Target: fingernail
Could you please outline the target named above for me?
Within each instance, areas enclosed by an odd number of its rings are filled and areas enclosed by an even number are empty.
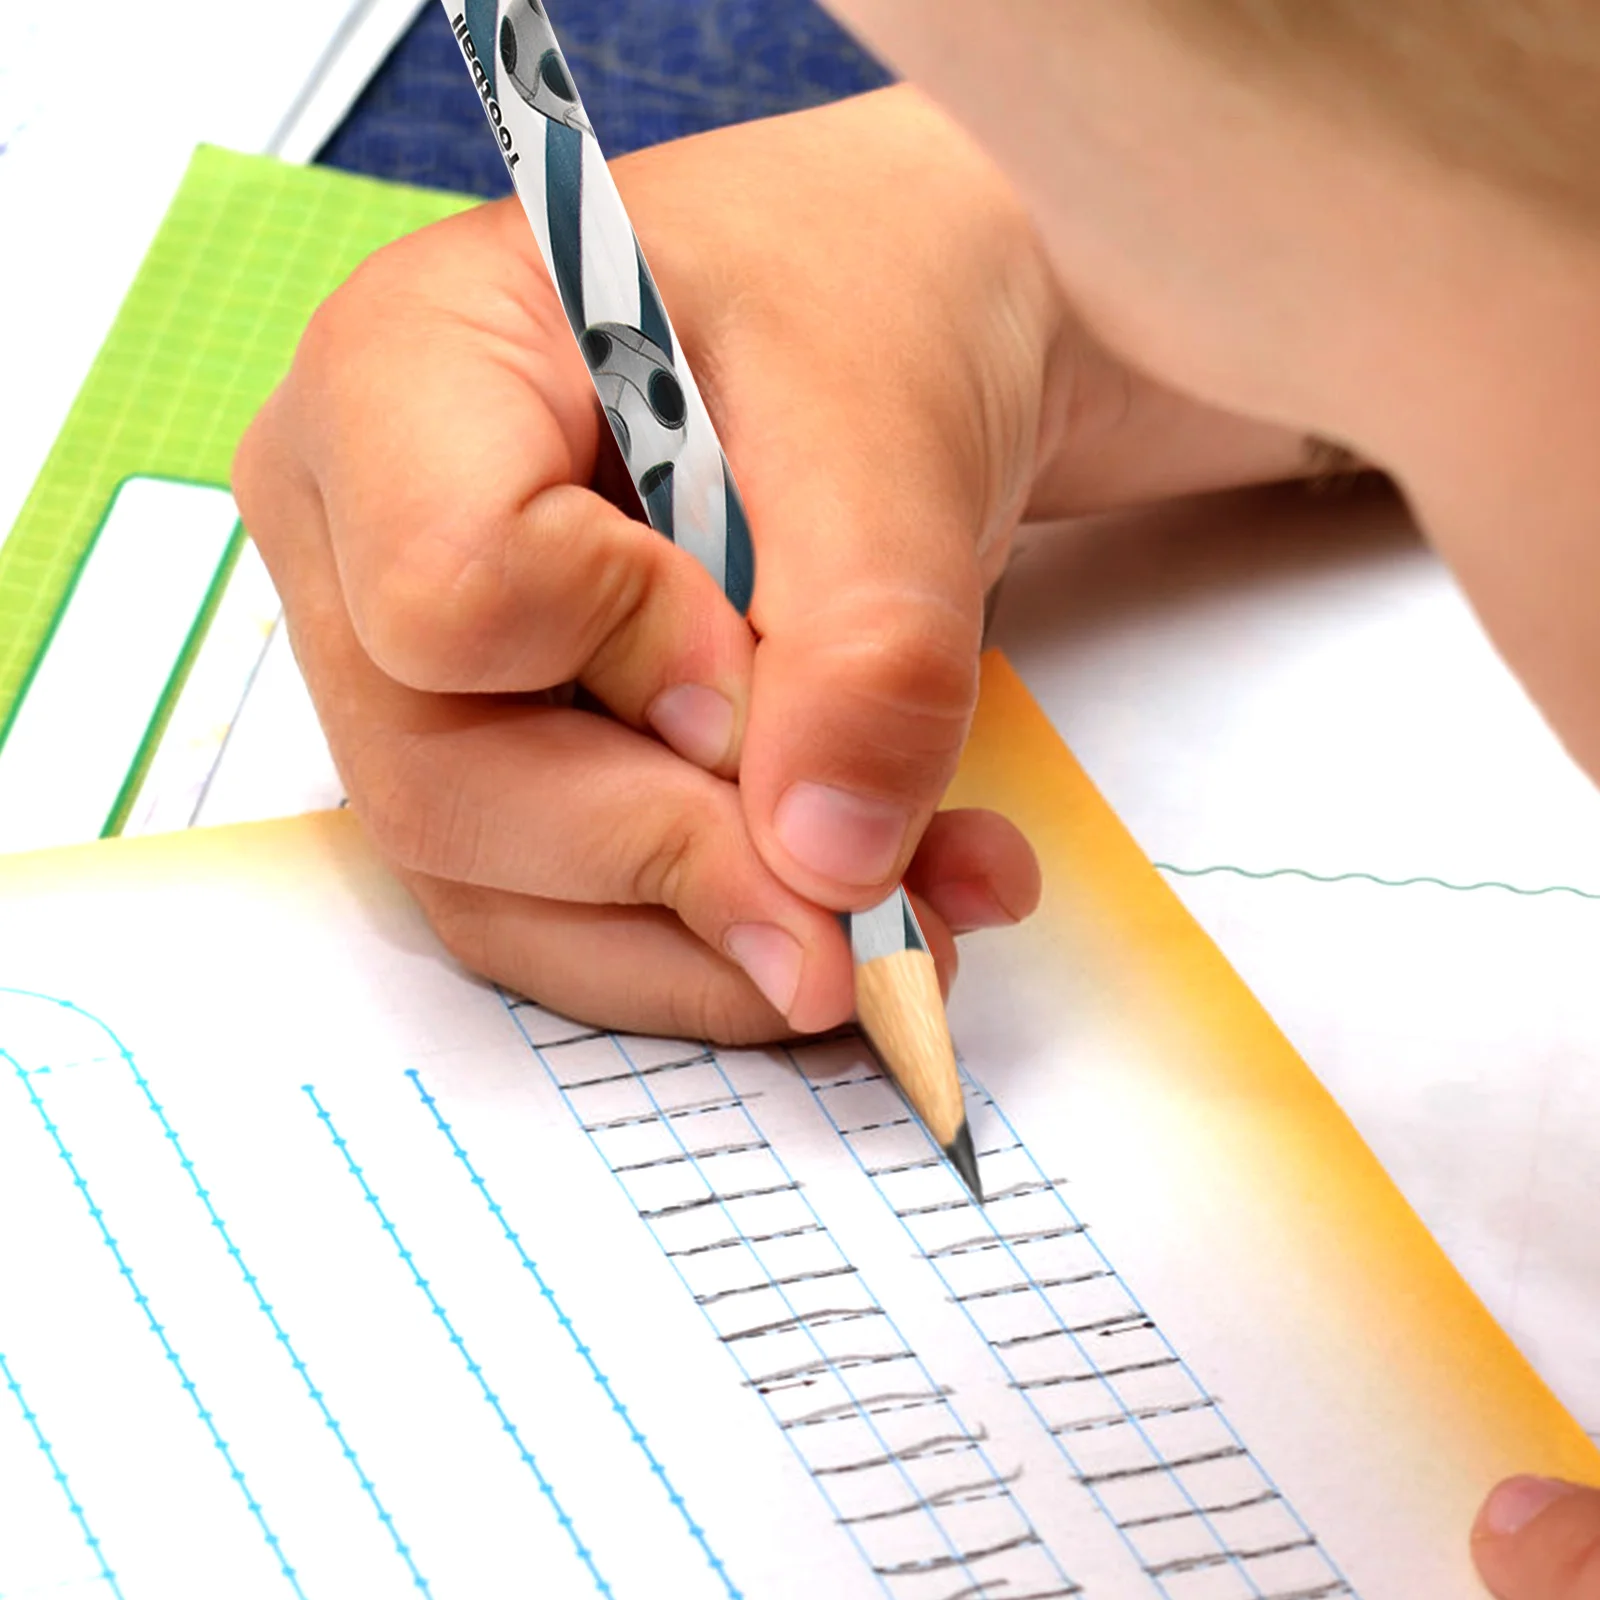
[[[1557,1501],[1578,1492],[1577,1486],[1558,1480],[1529,1475],[1508,1480],[1495,1490],[1485,1506],[1479,1521],[1479,1531],[1491,1537],[1502,1538],[1513,1536]]]
[[[733,736],[735,720],[734,708],[728,699],[716,691],[699,685],[683,684],[663,691],[651,704],[646,714],[648,725],[676,752],[698,765],[710,769],[717,767],[726,756]]]
[[[730,927],[724,937],[725,953],[742,968],[773,1007],[786,1017],[793,1003],[800,984],[803,957],[801,946],[791,935],[774,925],[743,924]]]
[[[985,883],[971,880],[955,880],[932,887],[927,891],[927,897],[949,926],[952,932],[961,933],[982,929],[1014,925],[1019,919],[1004,907]]]
[[[774,820],[778,839],[793,858],[812,871],[846,884],[865,885],[880,882],[890,874],[899,856],[911,815],[905,808],[821,784],[799,783],[790,788],[779,803]]]

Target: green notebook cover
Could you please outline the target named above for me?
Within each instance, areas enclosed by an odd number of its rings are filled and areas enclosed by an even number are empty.
[[[315,308],[368,254],[393,239],[476,203],[471,199],[201,146],[193,160],[0,556],[0,729],[5,726],[44,650],[119,483],[135,473],[226,486],[233,451],[252,415],[287,369],[301,332]]]

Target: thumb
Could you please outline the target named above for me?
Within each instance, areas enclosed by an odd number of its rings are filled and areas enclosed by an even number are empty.
[[[818,487],[799,518],[789,505],[765,521],[752,619],[759,631],[740,781],[752,835],[772,870],[805,898],[841,911],[875,903],[900,879],[955,770],[975,707],[982,628],[982,584],[974,531],[948,507],[901,505],[879,483],[841,494]]]
[[[1473,1532],[1473,1553],[1483,1580],[1500,1600],[1600,1600],[1600,1491],[1546,1478],[1518,1477],[1500,1485],[1485,1504]]]

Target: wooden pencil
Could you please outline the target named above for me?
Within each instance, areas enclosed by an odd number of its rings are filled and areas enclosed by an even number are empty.
[[[442,0],[501,151],[649,522],[700,560],[741,614],[748,612],[754,585],[753,547],[741,497],[547,16],[539,0]],[[980,1202],[982,1193],[957,1067],[933,960],[902,887],[876,909],[844,918],[855,958],[857,1013],[869,1040],[938,1145]]]

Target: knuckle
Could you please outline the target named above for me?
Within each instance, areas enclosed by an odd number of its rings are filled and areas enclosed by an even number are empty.
[[[390,331],[428,321],[432,305],[413,258],[417,236],[412,234],[369,254],[314,310],[301,331],[284,388],[295,397],[312,397],[328,403],[318,407],[318,425],[306,427],[306,443],[313,446],[321,439],[333,445],[349,445],[349,429],[372,414],[374,402],[388,399],[394,366],[394,342]]]
[[[965,717],[976,695],[979,635],[975,620],[940,602],[926,602],[898,609],[877,633],[877,655],[883,682],[894,697],[935,717]]]
[[[369,583],[359,586],[351,604],[357,633],[369,655],[386,674],[411,687],[457,693],[498,687],[514,661],[518,689],[543,688],[625,659],[652,591],[652,548],[644,541],[592,528],[593,504],[581,490],[543,491],[521,510],[500,499],[429,499],[414,490],[410,502],[395,511],[409,531]]]
[[[680,907],[694,873],[701,847],[701,833],[693,819],[679,812],[658,821],[654,835],[644,853],[635,863],[628,881],[632,903]]]
[[[268,409],[264,408],[250,422],[236,447],[230,470],[230,483],[242,520],[252,529],[265,498],[263,479],[266,475],[267,449],[264,436],[268,427]]]
[[[296,349],[294,366],[314,378],[336,378],[370,350],[372,311],[393,302],[412,280],[411,256],[415,249],[415,236],[407,236],[371,252],[346,276],[342,283],[322,300],[308,320]]]
[[[536,497],[527,508],[524,549],[537,552],[528,565],[536,575],[533,600],[538,609],[541,664],[553,680],[581,676],[591,685],[628,672],[643,618],[654,602],[671,598],[661,580],[663,553],[674,547],[603,503],[589,490],[568,484],[553,486]]]
[[[610,671],[629,655],[641,618],[655,592],[653,547],[645,540],[601,538],[585,543],[575,554],[577,565],[571,580],[573,591],[584,596],[585,609],[592,618],[596,636],[588,649],[590,672],[603,674]]]
[[[352,620],[362,644],[376,665],[395,680],[418,689],[469,691],[480,684],[511,621],[511,589],[497,552],[501,541],[488,530],[497,519],[490,515],[476,517],[468,510],[448,521],[425,511],[415,514],[414,530],[377,576],[352,599]]]
[[[915,776],[931,765],[942,771],[954,760],[964,742],[977,698],[981,625],[941,603],[933,601],[885,608],[875,627],[856,629],[855,638],[843,646],[842,705],[854,703],[861,719],[872,727],[874,744],[887,768]]]

